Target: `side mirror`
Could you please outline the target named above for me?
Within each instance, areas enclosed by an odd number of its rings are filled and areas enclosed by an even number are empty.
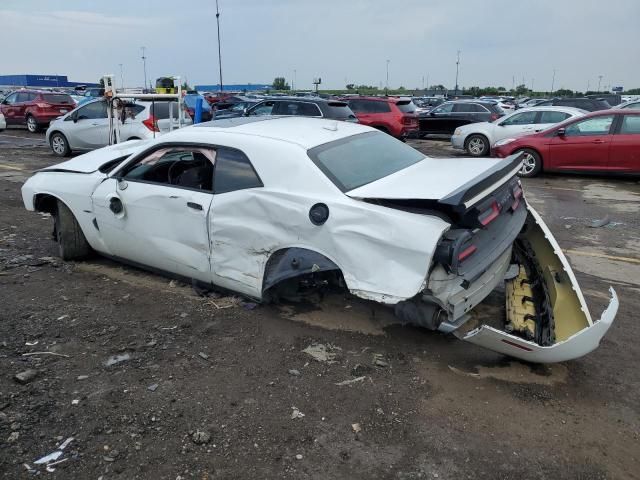
[[[429,116],[436,116],[436,112],[430,111],[429,114]]]
[[[566,133],[566,132],[565,128],[560,128],[556,131],[556,135],[562,137],[564,137]]]
[[[243,116],[249,116],[249,109],[245,107],[243,110]]]

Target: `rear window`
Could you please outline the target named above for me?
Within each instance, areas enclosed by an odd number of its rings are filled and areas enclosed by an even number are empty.
[[[396,105],[401,112],[406,113],[414,113],[416,108],[416,105],[411,101],[399,101],[395,103],[397,104]]]
[[[367,113],[386,113],[391,112],[391,108],[386,101],[368,100],[354,100],[349,102],[349,106],[354,112],[366,114]]]
[[[69,95],[63,94],[43,94],[42,96],[44,101],[51,103],[63,103],[70,104],[74,103],[72,99]]]
[[[404,169],[424,159],[424,154],[384,133],[378,132],[370,132],[348,137],[313,148],[308,151],[308,155],[326,176],[343,192],[349,191],[375,181]]]
[[[353,112],[347,103],[341,102],[327,102],[327,117],[334,119],[341,119],[356,118]]]
[[[151,114],[157,119],[168,119],[170,110],[170,104],[173,104],[171,109],[173,118],[178,118],[178,106],[177,102],[154,102],[151,107]]]

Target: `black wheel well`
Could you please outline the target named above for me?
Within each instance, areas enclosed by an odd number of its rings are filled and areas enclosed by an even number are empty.
[[[34,198],[34,209],[39,212],[45,212],[54,215],[57,213],[57,203],[59,200],[58,198],[52,195],[48,194],[44,194],[36,194]]]

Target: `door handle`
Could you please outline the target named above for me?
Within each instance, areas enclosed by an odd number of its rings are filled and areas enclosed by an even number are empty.
[[[592,143],[597,144],[603,144],[604,142],[604,140],[600,139],[596,139],[595,141],[594,139]]]
[[[203,209],[202,205],[194,202],[187,202],[187,206],[195,210],[203,210]]]
[[[95,126],[99,126],[99,123],[93,123],[90,125]]]

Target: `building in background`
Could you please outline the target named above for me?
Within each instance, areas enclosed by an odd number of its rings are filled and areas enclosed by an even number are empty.
[[[34,88],[73,88],[78,86],[99,87],[99,83],[77,82],[73,82],[69,81],[67,76],[59,75],[21,74],[23,75],[0,75],[0,88],[19,88],[23,87]]]

